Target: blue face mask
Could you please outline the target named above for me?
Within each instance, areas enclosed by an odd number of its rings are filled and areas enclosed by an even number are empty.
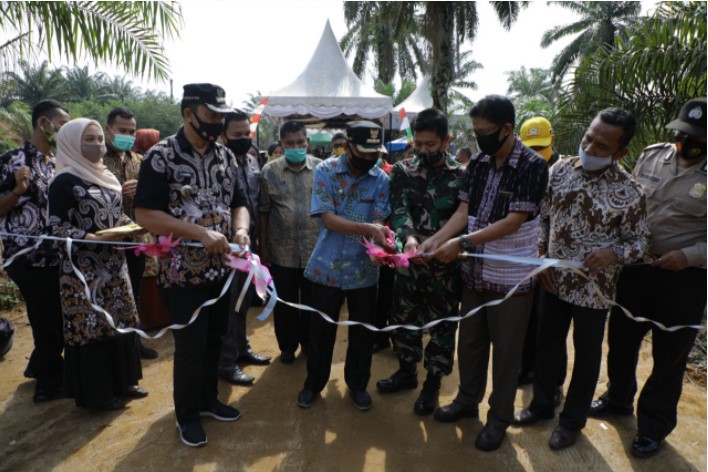
[[[135,141],[135,137],[133,136],[120,134],[116,134],[112,142],[113,147],[121,151],[129,151],[132,147]]]
[[[578,152],[581,164],[584,169],[590,171],[597,171],[605,168],[612,164],[613,160],[612,155],[605,157],[600,157],[594,156],[589,154],[584,151],[581,144]]]
[[[290,163],[295,164],[300,164],[304,162],[306,158],[307,153],[307,149],[305,148],[292,149],[286,148],[284,151],[284,156],[286,160]]]

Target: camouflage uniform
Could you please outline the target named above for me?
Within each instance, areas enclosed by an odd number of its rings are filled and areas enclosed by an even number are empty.
[[[403,245],[408,236],[414,236],[420,244],[441,229],[458,207],[457,197],[464,169],[452,156],[447,155],[443,166],[436,168],[427,168],[416,158],[399,162],[393,168],[391,175],[392,228]],[[391,315],[391,324],[411,324],[420,326],[435,319],[458,315],[461,284],[459,263],[445,264],[432,260],[426,264],[397,269],[393,296],[394,302]],[[430,339],[425,348],[425,358],[424,365],[427,371],[437,376],[451,374],[453,364],[457,323],[445,322],[430,328]],[[400,329],[392,332],[395,353],[399,359],[409,362],[418,362],[423,358],[422,331]]]

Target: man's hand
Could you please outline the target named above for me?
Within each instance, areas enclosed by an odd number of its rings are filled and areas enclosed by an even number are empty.
[[[218,232],[206,229],[205,229],[199,241],[206,248],[208,252],[215,254],[229,254],[231,251],[227,238],[222,234]]]
[[[651,265],[653,265],[667,270],[678,271],[685,269],[689,267],[689,262],[685,254],[680,250],[672,250],[662,256]]]
[[[408,236],[405,244],[403,249],[405,253],[411,251],[416,254],[414,257],[410,257],[409,260],[411,262],[418,265],[425,264],[427,259],[426,257],[423,257],[420,251],[420,245],[417,239],[413,236]]]
[[[383,225],[372,223],[368,225],[369,229],[369,232],[368,236],[371,237],[374,243],[379,246],[383,249],[388,252],[395,252],[395,249],[387,239],[388,235],[388,229]]]
[[[543,271],[538,274],[538,279],[543,289],[552,294],[556,295],[556,288],[555,271],[551,268],[550,268]]]
[[[16,185],[12,191],[15,195],[19,196],[25,193],[29,187],[30,173],[30,169],[26,166],[22,166],[14,172],[14,174]]]
[[[615,263],[619,260],[610,247],[596,250],[587,255],[583,261],[583,263],[588,269],[590,275],[596,275],[610,265]]]
[[[131,197],[131,198],[135,196],[136,191],[137,187],[137,180],[133,179],[134,180],[129,180],[123,183],[122,186],[122,192],[124,196]]]
[[[437,249],[433,252],[432,257],[435,258],[444,263],[449,263],[457,259],[460,253],[459,238],[453,238],[444,243]]]
[[[418,246],[417,250],[419,255],[417,258],[423,261],[430,259],[432,253],[433,253],[438,249],[439,245],[437,241],[434,237],[429,238]]]
[[[234,237],[233,242],[240,245],[244,247],[250,246],[250,239],[247,228],[238,228],[236,232]]]

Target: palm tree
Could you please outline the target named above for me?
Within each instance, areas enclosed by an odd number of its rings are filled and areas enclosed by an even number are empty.
[[[449,100],[449,112],[466,114],[474,104],[467,96],[460,92],[461,89],[477,90],[477,84],[468,77],[484,67],[481,64],[471,58],[472,51],[466,51],[458,54],[458,58],[455,62],[455,69],[451,86],[448,92]]]
[[[26,104],[18,101],[11,103],[7,108],[0,108],[0,135],[3,135],[0,139],[0,152],[4,152],[10,148],[18,145],[24,141],[30,139],[32,134],[32,126],[30,109]]]
[[[19,100],[32,107],[41,100],[50,98],[60,100],[64,100],[66,93],[65,80],[60,69],[56,69],[50,70],[48,61],[43,61],[38,67],[34,67],[26,62],[21,61],[19,67],[21,73],[11,72],[6,72],[1,80],[8,84],[11,100]]]
[[[615,37],[635,22],[641,10],[641,3],[636,1],[553,1],[548,4],[556,4],[580,14],[581,19],[568,25],[559,25],[545,32],[542,38],[541,45],[544,49],[556,41],[566,36],[581,33],[555,57],[551,68],[553,80],[557,81],[562,80],[568,70],[578,63],[579,59],[586,57],[601,48],[612,49]]]
[[[106,74],[102,72],[91,74],[87,66],[82,67],[76,67],[67,70],[65,74],[66,80],[66,86],[67,100],[76,102],[87,100],[96,100],[102,97],[105,98],[108,91],[107,82],[108,80]]]
[[[113,61],[122,65],[129,72],[164,80],[169,74],[168,61],[164,54],[162,39],[178,35],[182,19],[181,8],[178,2],[151,1],[147,2],[97,2],[91,1],[61,2],[39,1],[34,2],[2,1],[0,5],[0,30],[10,32],[10,39],[0,45],[0,63],[5,63],[5,68],[14,63],[14,59],[43,51],[47,52],[51,61],[56,50],[60,59],[70,59],[75,61],[85,53],[96,63]]]
[[[117,76],[105,83],[106,89],[105,97],[125,102],[139,98],[141,94],[141,89],[134,86],[132,81],[127,79],[126,75],[121,76]]]
[[[556,120],[556,113],[555,104],[559,86],[549,81],[550,71],[546,69],[535,68],[527,69],[523,66],[517,71],[506,72],[509,82],[507,93],[514,104],[516,112],[517,122],[519,126],[526,120],[535,116],[541,116],[546,118],[553,124]]]

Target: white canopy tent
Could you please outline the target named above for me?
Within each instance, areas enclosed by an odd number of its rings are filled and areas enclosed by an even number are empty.
[[[365,85],[353,72],[344,57],[328,20],[319,43],[304,71],[289,85],[270,94],[263,114],[276,117],[291,117],[297,115],[306,121],[332,121],[340,124],[353,119],[379,119],[389,114],[392,109],[392,101],[390,97],[379,94]]]
[[[401,109],[405,109],[407,115],[410,122],[412,122],[417,113],[433,106],[433,100],[430,91],[430,81],[428,76],[424,76],[413,92],[402,102],[393,109],[393,114],[391,117],[390,129],[399,130],[401,122],[399,113]],[[388,117],[385,121],[385,126],[389,128]]]

